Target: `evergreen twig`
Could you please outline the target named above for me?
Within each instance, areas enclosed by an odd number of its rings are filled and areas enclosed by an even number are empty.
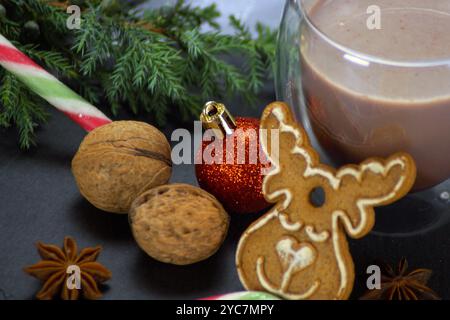
[[[44,0],[0,0],[0,4],[6,9],[6,15],[0,16],[0,33],[12,41],[17,47],[92,103],[107,107],[115,115],[125,105],[134,113],[146,112],[150,114],[159,125],[164,125],[169,116],[190,119],[197,117],[203,101],[209,99],[219,99],[225,95],[240,95],[253,103],[265,79],[272,74],[275,49],[275,32],[261,25],[257,25],[258,37],[253,39],[247,26],[234,16],[230,16],[230,23],[236,31],[233,35],[221,34],[217,19],[220,15],[215,5],[204,7],[193,6],[184,0],[177,0],[174,5],[142,11],[138,5],[146,1],[92,0],[74,1],[81,6],[81,29],[69,30],[66,26],[67,15],[66,8],[72,1]],[[25,88],[14,76],[0,69],[0,127],[16,126],[20,135],[20,146],[26,148],[33,144],[34,128],[46,120],[45,102]],[[231,56],[243,57],[242,66],[229,63]],[[206,26],[212,31],[204,31]]]

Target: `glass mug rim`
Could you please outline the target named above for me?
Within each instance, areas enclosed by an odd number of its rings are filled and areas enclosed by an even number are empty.
[[[317,26],[315,24],[310,17],[305,7],[304,2],[307,0],[289,0],[294,2],[294,4],[298,5],[298,8],[305,21],[310,28],[325,41],[330,45],[339,50],[347,54],[349,59],[356,59],[363,63],[371,63],[389,66],[399,67],[416,68],[441,67],[446,65],[450,67],[450,53],[448,58],[440,59],[427,59],[405,60],[397,60],[382,58],[375,55],[366,54],[364,52],[352,49],[347,46],[337,42],[331,38]]]

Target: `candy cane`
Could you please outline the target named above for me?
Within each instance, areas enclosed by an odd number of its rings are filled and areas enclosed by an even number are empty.
[[[5,37],[0,34],[0,64],[18,78],[33,91],[61,111],[86,130],[90,131],[98,127],[111,122],[108,117],[69,88],[34,62],[28,57],[20,51],[10,42]]]
[[[221,295],[214,296],[206,298],[200,299],[201,300],[280,300],[279,298],[270,294],[263,292],[248,291],[244,291],[242,292],[238,292]]]

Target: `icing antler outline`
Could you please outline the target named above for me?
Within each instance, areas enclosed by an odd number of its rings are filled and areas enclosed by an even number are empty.
[[[386,160],[373,158],[363,162],[359,166],[353,165],[344,166],[338,170],[320,163],[319,156],[311,146],[305,131],[294,120],[287,105],[278,101],[267,106],[261,119],[261,129],[271,130],[280,129],[280,148],[285,147],[288,151],[280,152],[277,158],[271,156],[272,142],[262,136],[261,144],[272,164],[272,171],[264,178],[263,190],[266,200],[276,204],[272,210],[253,223],[244,233],[238,246],[236,262],[240,279],[247,289],[261,288],[289,299],[297,299],[310,298],[317,294],[322,297],[344,299],[350,295],[354,278],[353,263],[348,248],[345,233],[354,238],[360,238],[370,231],[374,222],[374,211],[373,207],[390,203],[404,196],[414,184],[416,170],[414,162],[410,156],[404,153],[395,154]],[[257,259],[242,259],[252,251],[259,250],[266,253],[270,258],[274,255],[264,247],[260,248],[250,243],[250,238],[254,233],[259,234],[260,239],[271,238],[269,234],[264,235],[264,229],[268,226],[282,236],[275,239],[275,251],[282,242],[283,234],[299,240],[299,247],[312,243],[312,248],[319,247],[332,253],[335,258],[336,269],[339,273],[339,281],[334,277],[336,292],[316,292],[322,289],[314,286],[323,279],[315,279],[312,286],[305,293],[289,292],[290,282],[294,276],[291,271],[302,273],[306,267],[313,266],[316,271],[319,258],[304,264],[306,260],[298,261],[299,265],[285,270],[270,268],[280,274],[274,278],[268,279],[263,268],[269,261],[264,254],[256,255]],[[305,193],[311,186],[311,182],[325,187],[333,197],[327,200],[327,206],[324,210],[328,213],[324,230],[316,231],[317,219],[310,216],[305,219],[301,217],[315,212],[313,208],[302,203],[289,209],[294,196],[305,199]],[[292,175],[300,174],[298,182],[301,186],[286,185],[287,181],[292,181]],[[284,175],[286,162],[291,166],[293,161],[296,166],[294,172],[289,171]],[[270,280],[280,282],[278,289]],[[293,208],[302,208],[299,212],[292,212]],[[293,256],[294,252],[290,248],[287,252]],[[249,277],[252,277],[253,284],[249,285]],[[343,197],[348,201],[335,201]],[[322,274],[323,277],[330,279],[327,275]],[[279,263],[284,264],[278,256]],[[253,265],[247,267],[244,263]],[[294,188],[294,195],[290,189]]]

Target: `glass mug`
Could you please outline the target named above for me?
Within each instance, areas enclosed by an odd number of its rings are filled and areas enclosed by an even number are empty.
[[[288,0],[280,29],[277,58],[276,86],[278,99],[289,103],[308,132],[314,144],[319,146],[326,161],[336,165],[344,163],[357,163],[371,156],[386,157],[398,151],[406,151],[414,157],[418,170],[415,190],[428,189],[450,178],[450,31],[450,1],[432,0]]]

